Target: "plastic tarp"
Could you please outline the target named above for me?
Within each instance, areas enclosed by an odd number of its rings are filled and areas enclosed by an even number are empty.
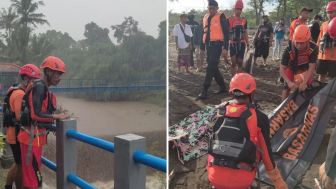
[[[322,86],[317,86],[302,93],[296,93],[292,94],[269,115],[271,131],[271,141],[274,158],[279,169],[289,188],[294,188],[301,180],[314,158],[318,150],[324,136],[325,130],[328,124],[331,114],[336,103],[336,78],[335,78],[322,88]],[[264,165],[262,163],[259,168],[260,172],[260,180],[261,180],[269,184],[272,184],[265,173]]]

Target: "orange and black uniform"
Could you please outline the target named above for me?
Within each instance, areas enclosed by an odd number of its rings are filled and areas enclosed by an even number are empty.
[[[292,81],[294,81],[294,75],[302,73],[308,70],[309,66],[309,64],[316,64],[317,60],[318,51],[318,47],[312,42],[309,43],[309,48],[306,48],[308,49],[302,51],[298,51],[294,46],[294,45],[289,46],[284,50],[281,61],[281,65],[283,65],[290,69],[286,72],[287,77]],[[285,89],[288,89],[287,83],[285,81]],[[307,81],[312,81],[312,78],[309,80]]]
[[[235,132],[238,128],[245,131],[248,130],[248,135],[251,141],[259,150],[254,151],[257,154],[249,154],[251,155],[255,155],[255,163],[249,163],[251,169],[243,169],[238,167],[243,167],[247,165],[245,162],[238,162],[235,160],[230,159],[224,160],[226,162],[219,164],[215,163],[217,157],[209,153],[208,158],[208,163],[207,167],[208,173],[208,177],[211,184],[217,189],[227,188],[238,189],[245,189],[252,185],[252,183],[255,177],[259,161],[262,160],[265,165],[266,171],[271,171],[275,169],[275,165],[274,161],[272,157],[271,145],[269,137],[270,135],[270,126],[268,118],[266,115],[257,109],[253,108],[250,108],[250,116],[246,118],[246,123],[247,129],[241,126],[241,124],[237,125],[237,127],[232,125],[222,125],[216,124],[213,129],[214,134],[220,127],[227,127],[228,129],[232,128],[232,132]],[[231,117],[238,117],[242,115],[242,112],[246,110],[248,104],[241,104],[231,103],[226,106],[226,111],[225,115]],[[230,113],[227,113],[231,111],[230,109],[234,110]],[[234,134],[231,132],[230,136]],[[240,166],[234,165],[239,164]],[[260,151],[261,148],[262,154]]]
[[[299,18],[298,18],[294,20],[293,20],[290,25],[289,30],[289,45],[292,45],[292,41],[294,33],[296,27],[300,25],[304,25],[307,24],[306,21],[303,20]]]
[[[329,21],[326,21],[321,25],[320,34],[318,38],[317,44],[319,45],[318,62],[317,67],[317,73],[319,74],[326,75],[327,73],[328,77],[336,77],[336,40],[331,38],[327,32],[328,26]]]
[[[15,163],[19,165],[21,164],[21,156],[20,145],[18,140],[17,137],[19,130],[20,129],[18,125],[14,125],[9,127],[8,127],[6,131],[6,140],[8,144],[10,144],[13,154]],[[18,122],[20,120],[22,100],[25,93],[23,89],[19,88],[15,89],[11,89],[9,90],[14,90],[11,94],[9,99],[9,103],[11,111],[14,112],[15,118]]]
[[[247,42],[246,43],[245,34],[245,33],[247,29],[247,21],[245,18],[235,17],[237,16],[232,16],[228,18],[229,26],[230,26],[230,30],[229,35],[230,33],[229,41],[230,57],[235,56],[243,60]]]
[[[228,47],[229,25],[225,16],[224,13],[218,12],[213,16],[208,15],[210,14],[206,14],[203,19],[203,29],[204,27],[203,40],[207,53],[207,62],[208,64],[206,72],[205,80],[203,86],[205,91],[207,91],[211,84],[212,78],[214,78],[222,90],[226,90],[226,88],[223,77],[218,69],[218,66],[223,47],[227,51]]]
[[[30,125],[24,125],[20,131],[18,138],[20,142],[21,146],[23,178],[23,183],[25,187],[37,187],[41,185],[42,181],[40,170],[41,164],[42,148],[47,142],[47,127],[51,125],[54,120],[52,116],[53,113],[56,109],[56,99],[54,95],[50,92],[47,86],[43,80],[36,80],[33,85],[29,87],[26,91],[26,95],[24,99],[28,101],[28,105],[30,112],[30,117],[31,121]],[[21,121],[24,116],[24,112],[21,117]]]

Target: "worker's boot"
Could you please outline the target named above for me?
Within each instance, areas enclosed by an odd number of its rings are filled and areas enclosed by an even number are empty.
[[[207,90],[203,89],[201,93],[198,95],[198,99],[199,99],[203,100],[207,98]]]

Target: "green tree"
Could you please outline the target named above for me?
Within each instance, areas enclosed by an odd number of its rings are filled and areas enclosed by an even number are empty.
[[[2,9],[0,13],[0,28],[1,30],[5,30],[4,38],[9,39],[14,28],[14,21],[17,17],[17,15],[11,6],[7,9],[3,8]]]
[[[49,24],[47,20],[45,19],[45,15],[41,13],[37,13],[39,6],[43,6],[44,5],[43,1],[25,0],[11,0],[11,6],[15,9],[18,16],[16,20],[16,22],[18,25],[17,30],[19,30],[19,48],[20,55],[19,60],[21,64],[25,64],[27,61],[27,50],[31,31],[39,25],[48,24]]]
[[[99,27],[96,23],[92,22],[89,23],[85,25],[85,30],[84,35],[86,38],[86,40],[87,44],[93,46],[91,45],[102,43],[111,43],[111,41],[108,34],[109,34],[109,30],[107,28],[103,28]]]
[[[119,43],[123,41],[127,40],[132,36],[133,36],[139,32],[138,25],[138,21],[134,20],[133,17],[129,16],[130,17],[125,17],[125,20],[119,25],[115,25],[111,26],[112,30],[115,30],[114,34],[115,35],[113,36],[117,38],[117,42]]]
[[[30,56],[29,56],[31,61],[35,63],[41,63],[45,57],[47,57],[54,48],[45,34],[42,34],[38,35],[33,35],[31,39],[31,41],[29,47]]]
[[[73,48],[76,44],[76,42],[67,32],[63,33],[59,31],[53,30],[49,30],[44,34],[47,39],[48,39],[51,44],[51,45],[55,47],[55,49],[66,49]]]
[[[13,39],[13,36],[12,36],[15,26],[14,21],[17,17],[17,16],[14,10],[11,7],[7,9],[3,8],[0,13],[0,30],[4,30],[4,33],[1,35],[4,39],[4,41],[1,41],[1,48],[2,46],[1,55],[1,59],[8,60],[9,60],[11,56],[15,51]]]

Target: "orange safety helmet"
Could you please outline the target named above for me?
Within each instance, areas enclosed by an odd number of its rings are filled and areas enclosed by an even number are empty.
[[[329,22],[328,26],[327,31],[330,37],[334,39],[336,38],[336,17],[334,18]]]
[[[244,6],[243,3],[243,1],[241,0],[237,0],[235,4],[235,7],[233,8],[237,9],[241,9],[242,10]]]
[[[29,77],[37,79],[41,77],[41,73],[39,68],[36,66],[32,64],[27,64],[23,66],[22,66],[19,71],[19,75],[23,76],[24,75],[28,76]]]
[[[336,1],[332,1],[328,2],[328,3],[326,7],[326,12],[329,12],[336,11]]]
[[[57,71],[64,73],[66,72],[65,63],[60,58],[53,56],[48,56],[48,57],[44,59],[43,63],[41,64],[41,68],[44,69],[44,68],[48,68],[52,70]]]
[[[249,94],[253,93],[256,89],[256,82],[253,76],[247,73],[237,73],[237,75],[236,73],[232,79],[231,78],[229,92],[231,93],[235,91],[236,90],[238,90],[244,93],[245,94]]]
[[[306,42],[310,41],[311,37],[311,33],[309,27],[306,25],[300,25],[296,27],[294,31],[293,38],[293,42]]]

